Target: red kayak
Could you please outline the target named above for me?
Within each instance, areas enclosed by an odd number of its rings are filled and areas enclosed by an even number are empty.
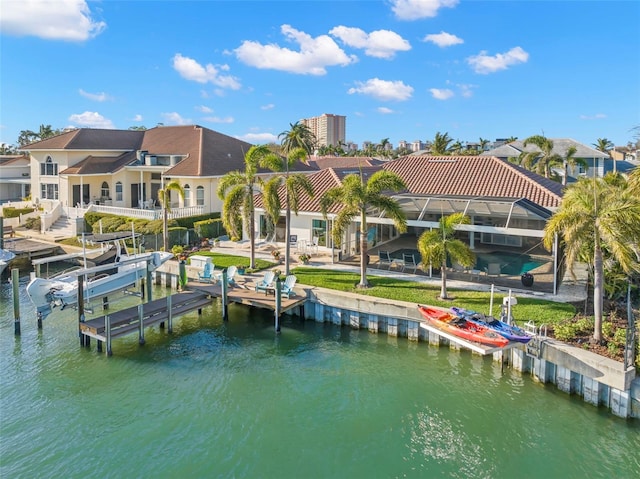
[[[502,347],[507,345],[509,341],[495,331],[489,328],[467,320],[455,314],[451,311],[423,305],[418,305],[419,310],[425,319],[429,321],[435,326],[442,330],[450,333],[461,338],[493,346]]]

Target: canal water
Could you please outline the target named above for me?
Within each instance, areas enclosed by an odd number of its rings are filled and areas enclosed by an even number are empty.
[[[636,477],[640,468],[640,427],[637,420],[624,420],[510,370],[486,358],[406,340],[292,318],[284,320],[281,335],[275,336],[271,313],[231,304],[229,322],[222,322],[219,303],[176,320],[172,336],[157,328],[147,331],[147,345],[138,347],[136,335],[115,340],[113,357],[79,345],[75,310],[53,312],[39,332],[27,297],[21,296],[22,335],[15,337],[10,285],[3,284],[0,293],[0,355],[1,361],[0,474],[1,478],[121,478],[126,477],[201,478],[533,478]],[[130,296],[120,304],[134,305],[140,300]],[[157,287],[155,297],[165,294],[166,289]]]

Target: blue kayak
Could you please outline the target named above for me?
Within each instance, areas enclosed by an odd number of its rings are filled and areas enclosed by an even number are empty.
[[[452,307],[451,310],[457,315],[467,320],[492,329],[510,341],[525,343],[530,342],[531,336],[528,336],[524,330],[514,325],[510,325],[494,318],[474,311],[456,307]]]

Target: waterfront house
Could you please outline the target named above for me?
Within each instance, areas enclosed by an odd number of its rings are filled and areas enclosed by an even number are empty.
[[[20,201],[29,195],[31,190],[30,163],[30,158],[26,155],[0,155],[0,167],[1,171],[0,178],[0,204],[10,201]]]

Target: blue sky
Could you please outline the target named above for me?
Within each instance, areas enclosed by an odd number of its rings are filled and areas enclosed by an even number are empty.
[[[363,142],[431,140],[440,131],[464,142],[513,136],[523,139],[534,134],[575,139],[588,145],[603,137],[623,146],[634,137],[630,130],[640,123],[640,1],[501,1],[423,0],[351,1],[160,1],[0,0],[0,143],[16,144],[20,130],[37,130],[41,125],[126,129],[133,126],[196,124],[254,143],[268,143],[300,119],[328,113],[347,116],[346,141]]]

